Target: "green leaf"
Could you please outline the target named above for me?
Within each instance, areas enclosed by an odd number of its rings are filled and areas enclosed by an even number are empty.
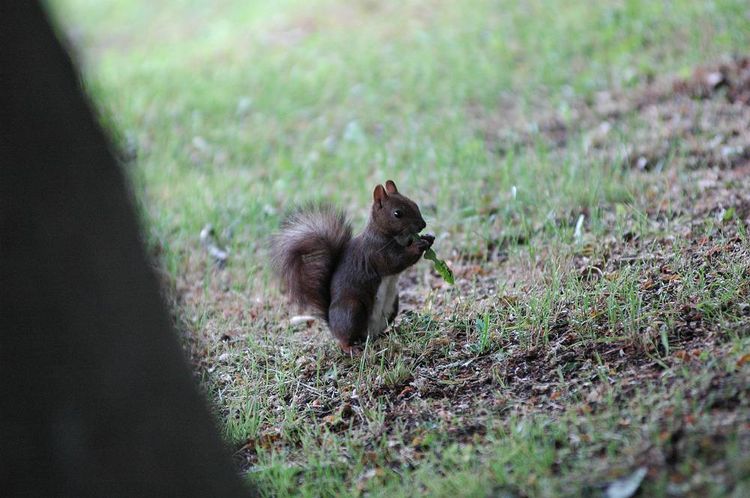
[[[437,258],[436,254],[432,248],[428,248],[424,254],[424,258],[433,261],[434,267],[435,269],[447,283],[453,285],[455,281],[453,272],[448,266],[444,260]]]

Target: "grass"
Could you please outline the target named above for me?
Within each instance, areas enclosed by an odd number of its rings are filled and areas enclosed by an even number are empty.
[[[413,496],[572,496],[601,494],[609,482],[646,466],[642,495],[741,495],[750,492],[750,366],[749,307],[748,183],[741,158],[728,169],[711,160],[723,146],[749,146],[745,108],[725,106],[721,91],[704,100],[684,99],[670,91],[647,105],[635,105],[645,89],[676,78],[691,81],[693,69],[742,52],[750,41],[750,12],[745,1],[600,2],[394,1],[171,2],[55,0],[48,4],[80,56],[86,85],[122,153],[143,216],[149,249],[159,264],[183,342],[241,471],[268,496]],[[343,358],[321,326],[290,325],[288,308],[267,270],[265,242],[285,210],[302,201],[326,198],[348,209],[358,227],[364,222],[373,186],[390,178],[419,203],[436,238],[436,252],[456,269],[457,286],[447,287],[422,262],[401,281],[404,312],[386,338],[370,343],[360,358]],[[209,222],[230,258],[220,269],[202,249],[198,233]],[[674,116],[690,121],[686,105],[710,124],[681,128]],[[601,111],[613,102],[619,112]]]

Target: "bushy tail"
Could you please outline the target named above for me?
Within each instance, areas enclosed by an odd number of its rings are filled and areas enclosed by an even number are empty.
[[[292,300],[300,305],[312,308],[316,314],[327,320],[330,301],[330,287],[332,276],[346,245],[352,236],[351,226],[342,212],[328,205],[308,205],[292,213],[284,220],[278,233],[273,237],[271,245],[273,266],[281,281],[282,289],[289,294]]]

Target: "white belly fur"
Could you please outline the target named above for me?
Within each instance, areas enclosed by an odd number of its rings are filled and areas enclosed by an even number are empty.
[[[399,278],[398,274],[383,278],[378,288],[368,326],[368,337],[375,339],[388,327],[388,319],[393,309],[394,303],[398,293],[397,283]]]

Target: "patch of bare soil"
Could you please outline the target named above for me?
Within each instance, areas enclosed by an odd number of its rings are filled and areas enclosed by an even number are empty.
[[[573,103],[565,120],[560,115],[516,109],[512,104],[504,105],[502,112],[490,113],[475,107],[468,109],[490,150],[502,155],[513,149],[541,142],[554,149],[564,148],[571,139],[582,138],[589,152],[638,170],[661,170],[669,158],[675,155],[684,157],[687,168],[742,166],[750,161],[750,57],[744,57],[714,66],[698,67],[689,79],[665,79],[652,82],[642,88],[628,92],[601,91],[590,101]],[[621,136],[627,137],[626,143],[617,140]]]

